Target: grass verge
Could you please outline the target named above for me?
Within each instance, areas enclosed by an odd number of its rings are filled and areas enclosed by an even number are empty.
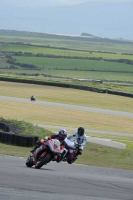
[[[110,168],[114,168],[128,170],[133,170],[133,151],[129,150],[122,150],[114,148],[108,147],[101,145],[91,143],[87,142],[82,155],[78,158],[75,163],[78,164],[83,164],[89,166],[93,166]],[[5,155],[21,157],[27,158],[30,152],[30,149],[32,148],[27,147],[23,147],[13,146],[5,144],[0,143],[0,153],[1,155]]]

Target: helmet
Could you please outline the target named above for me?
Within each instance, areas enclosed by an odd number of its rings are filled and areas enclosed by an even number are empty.
[[[78,130],[78,135],[80,136],[84,135],[85,130],[84,129],[83,127],[79,127]]]
[[[67,131],[65,129],[61,129],[58,134],[59,138],[62,140],[64,140],[67,136]]]

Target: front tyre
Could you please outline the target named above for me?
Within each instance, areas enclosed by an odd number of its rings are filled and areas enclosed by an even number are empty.
[[[40,159],[42,160],[37,161],[36,165],[35,166],[36,169],[40,169],[43,165],[48,163],[51,159],[51,155],[49,154],[45,154],[47,155],[43,158]]]
[[[72,159],[68,159],[67,162],[69,164],[73,164],[77,158],[78,157],[76,157]]]
[[[68,165],[69,164],[72,164],[74,162],[71,160],[67,160]]]
[[[26,161],[26,166],[28,167],[32,167],[34,165],[33,160],[33,156],[29,156]]]

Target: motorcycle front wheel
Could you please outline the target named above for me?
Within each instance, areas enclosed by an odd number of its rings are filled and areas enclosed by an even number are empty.
[[[32,167],[34,165],[33,162],[33,157],[31,156],[29,156],[26,161],[26,166],[28,167]]]
[[[67,162],[69,164],[73,164],[77,158],[78,157],[76,157],[72,159],[68,159]]]
[[[42,158],[38,161],[37,162],[35,166],[36,169],[40,169],[43,165],[48,163],[51,159],[51,155],[49,154],[45,154],[47,155],[43,158]]]

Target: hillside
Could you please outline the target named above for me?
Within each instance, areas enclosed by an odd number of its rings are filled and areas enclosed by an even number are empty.
[[[44,38],[58,39],[73,40],[83,41],[94,42],[99,43],[97,42],[104,43],[125,44],[129,44],[133,45],[133,41],[130,40],[116,39],[105,38],[94,36],[90,34],[86,33],[82,33],[82,34],[78,36],[74,35],[57,34],[46,33],[34,32],[24,31],[12,30],[8,30],[0,29],[0,36],[12,36],[27,37]]]

